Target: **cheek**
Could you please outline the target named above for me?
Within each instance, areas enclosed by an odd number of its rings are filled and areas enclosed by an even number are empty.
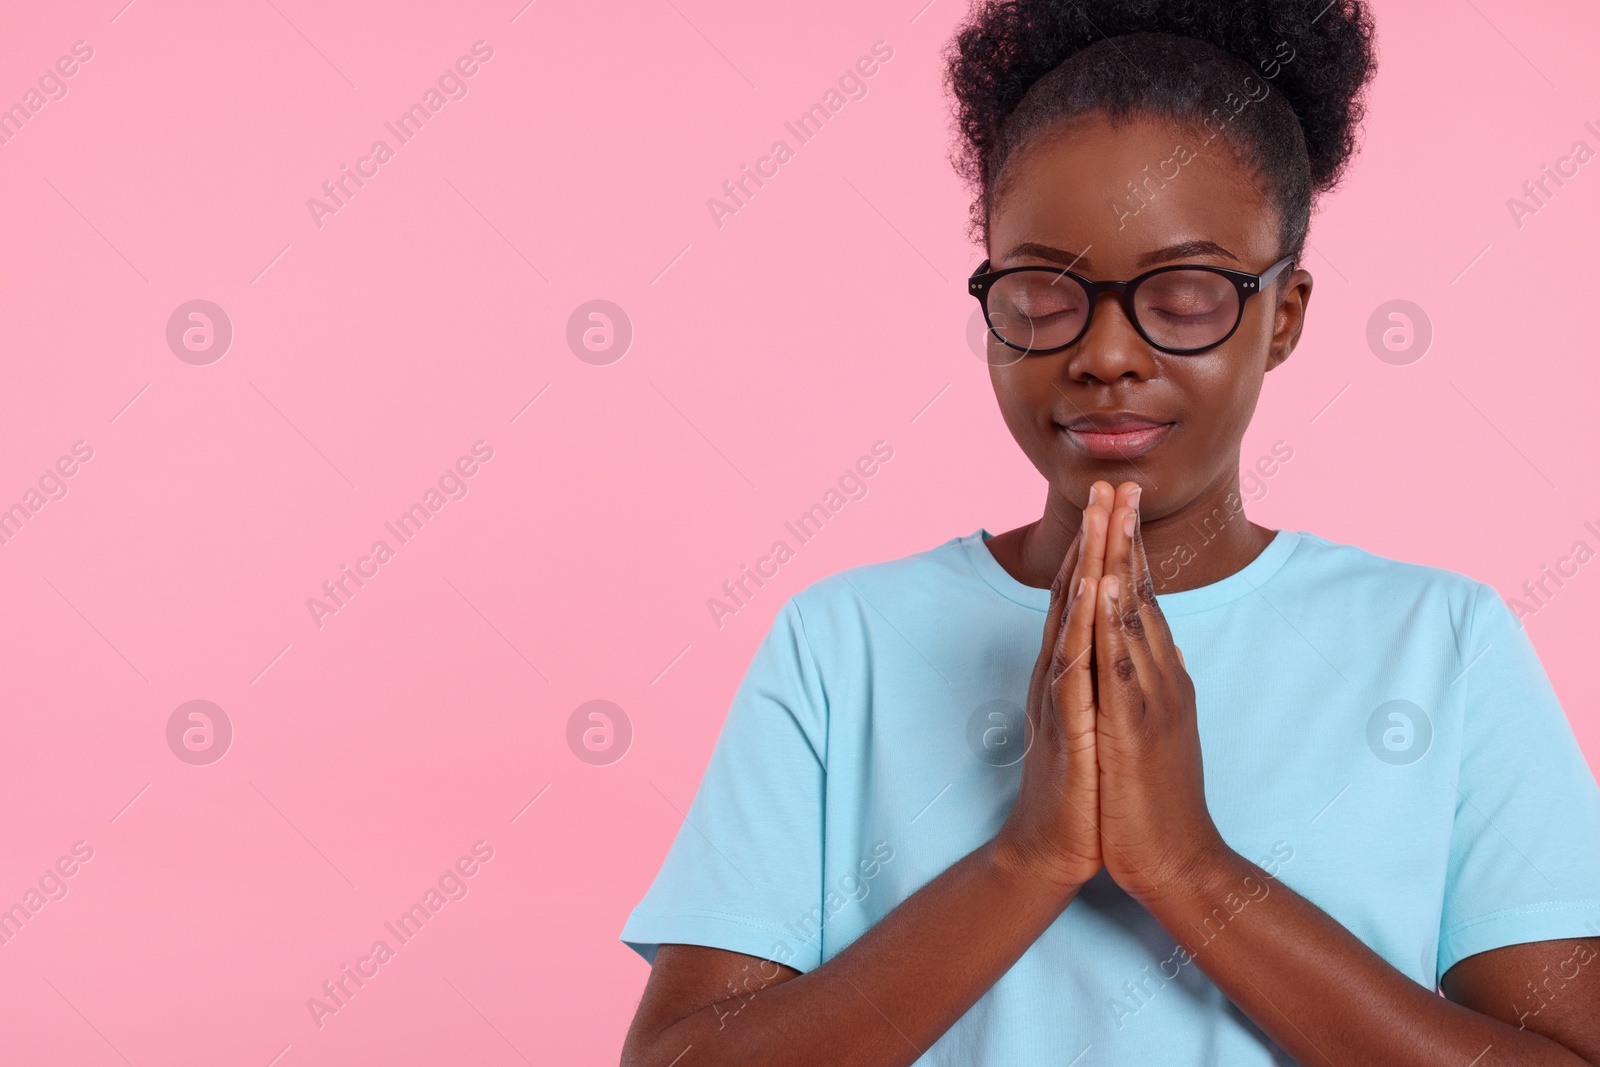
[[[1182,396],[1181,408],[1185,413],[1181,447],[1172,449],[1163,461],[1172,480],[1172,488],[1180,497],[1211,482],[1231,463],[1253,413],[1260,382],[1241,375],[1238,359],[1220,356],[1168,372],[1176,393]]]
[[[1014,441],[1033,466],[1048,478],[1057,475],[1060,462],[1059,445],[1051,425],[1052,406],[1048,398],[1054,394],[1048,373],[1039,374],[1036,363],[1026,362],[1003,367],[990,366],[991,382],[1003,420]]]
[[[1202,366],[1195,367],[1185,382],[1185,390],[1191,398],[1191,411],[1197,415],[1207,437],[1228,440],[1239,438],[1250,420],[1262,385],[1261,375],[1246,370],[1247,358],[1243,353],[1230,353]]]
[[[1036,437],[1047,430],[1052,408],[1043,394],[1050,391],[1048,376],[1038,372],[1038,362],[1023,361],[1005,366],[989,366],[990,376],[997,402],[1007,426],[1019,440]]]

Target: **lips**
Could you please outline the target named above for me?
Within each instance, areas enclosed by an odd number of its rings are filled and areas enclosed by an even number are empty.
[[[1086,413],[1064,425],[1062,429],[1069,442],[1092,457],[1100,459],[1122,459],[1137,458],[1153,450],[1168,436],[1176,424],[1129,411]]]

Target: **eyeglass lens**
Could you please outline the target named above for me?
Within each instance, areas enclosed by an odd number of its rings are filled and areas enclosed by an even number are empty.
[[[1173,270],[1154,275],[1140,284],[1133,294],[1134,315],[1140,328],[1155,344],[1175,349],[1196,349],[1219,342],[1234,326],[1239,314],[1239,293],[1232,281],[1209,271]],[[997,279],[989,291],[987,304],[990,329],[1002,340],[1029,349],[1052,349],[1072,342],[1082,330],[1089,308],[1088,294],[1080,284],[1066,274],[1031,270],[1009,274]]]

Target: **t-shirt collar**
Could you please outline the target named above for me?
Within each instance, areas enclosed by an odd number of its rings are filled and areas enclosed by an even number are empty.
[[[1253,560],[1240,570],[1213,583],[1187,590],[1157,595],[1162,612],[1171,616],[1188,615],[1215,607],[1254,592],[1280,569],[1299,544],[1301,532],[1278,529],[1273,539]],[[957,541],[970,563],[987,584],[1009,600],[1041,612],[1049,610],[1050,589],[1030,586],[1017,581],[997,562],[985,543],[992,536],[986,529],[981,528]]]

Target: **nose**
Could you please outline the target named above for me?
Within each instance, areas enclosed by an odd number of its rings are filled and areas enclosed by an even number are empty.
[[[1153,377],[1159,372],[1150,347],[1134,327],[1118,292],[1101,292],[1098,297],[1088,328],[1072,348],[1065,372],[1075,381],[1093,379],[1106,384],[1131,375],[1136,381]]]

